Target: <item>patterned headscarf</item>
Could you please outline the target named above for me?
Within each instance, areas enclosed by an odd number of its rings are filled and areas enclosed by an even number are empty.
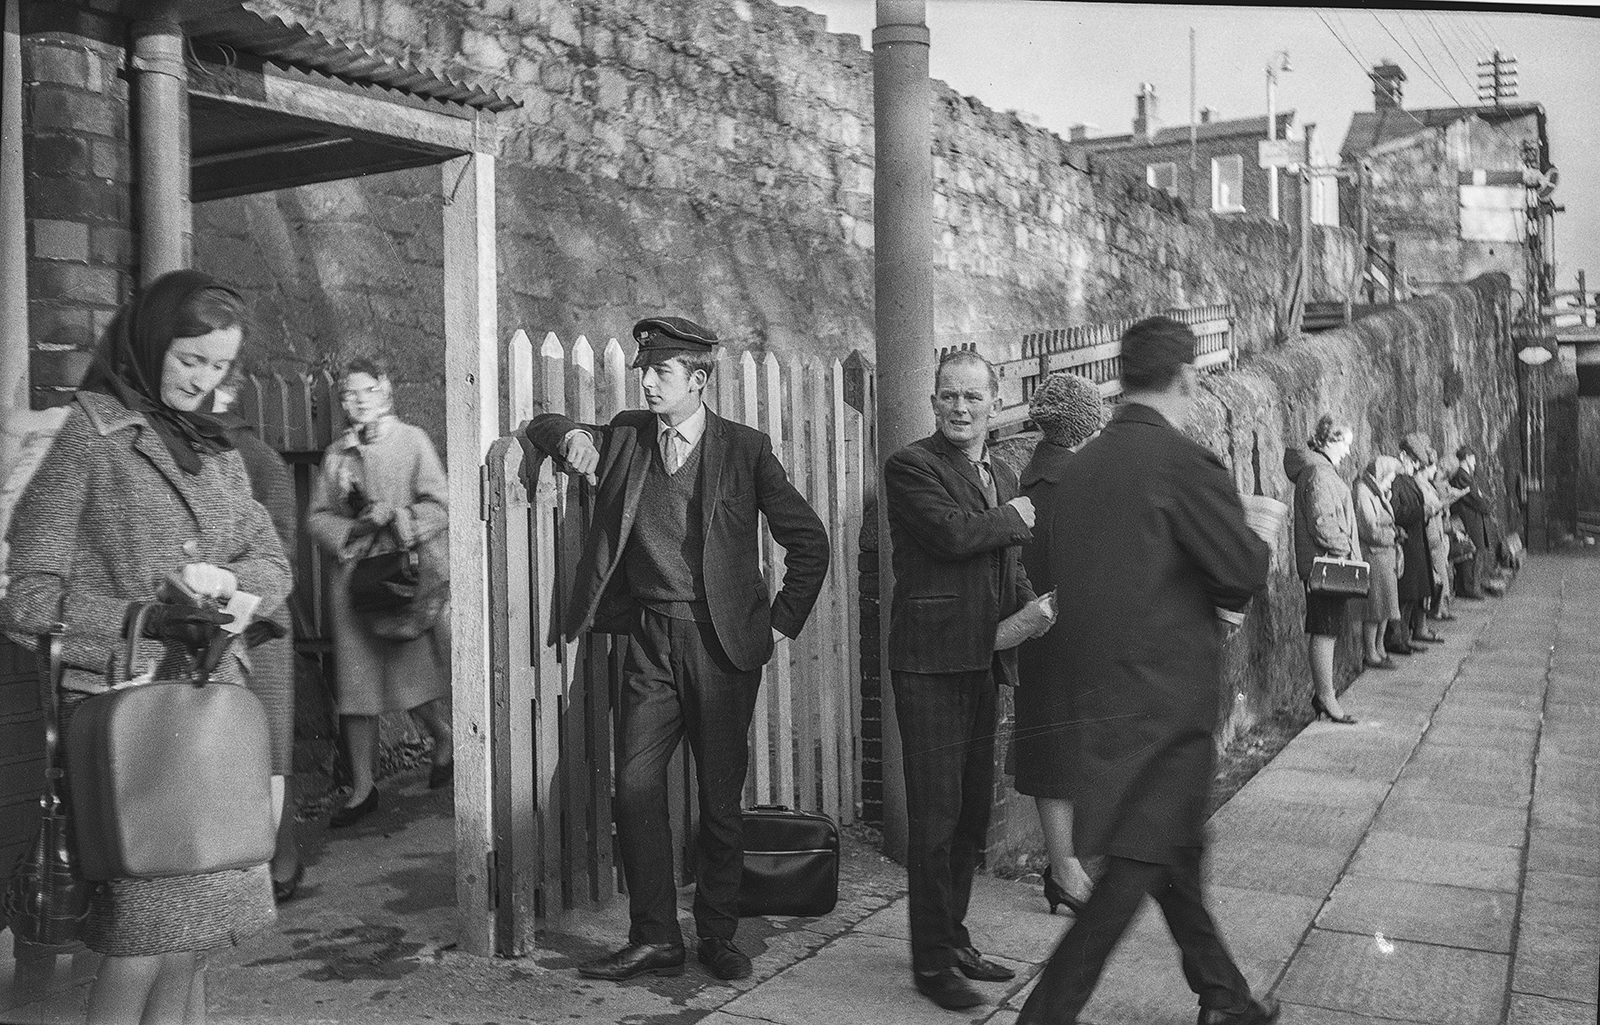
[[[119,309],[102,338],[80,389],[114,397],[130,410],[144,415],[184,473],[197,474],[202,470],[201,456],[234,448],[227,434],[232,423],[212,413],[178,411],[166,405],[160,396],[165,354],[180,330],[180,316],[191,297],[210,288],[237,296],[235,292],[208,275],[196,271],[184,270],[162,275]]]

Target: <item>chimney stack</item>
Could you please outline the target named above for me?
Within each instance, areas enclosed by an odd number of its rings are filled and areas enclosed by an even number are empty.
[[[1401,109],[1403,94],[1402,84],[1408,77],[1400,67],[1387,58],[1383,58],[1381,62],[1374,66],[1370,76],[1373,82],[1374,110]]]
[[[1133,121],[1133,133],[1136,138],[1148,140],[1160,123],[1157,114],[1157,99],[1153,84],[1147,82],[1141,84],[1136,99],[1136,116]]]
[[[1074,142],[1079,142],[1087,140],[1090,126],[1085,123],[1080,123],[1069,126],[1069,141]]]
[[[1207,124],[1211,123],[1219,112],[1217,108],[1210,106],[1205,106],[1200,109],[1200,124]]]

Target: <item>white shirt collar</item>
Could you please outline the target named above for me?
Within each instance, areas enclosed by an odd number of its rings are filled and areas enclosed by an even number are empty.
[[[692,449],[698,442],[703,434],[706,426],[706,406],[702,403],[693,414],[681,423],[677,425],[675,429],[684,440],[687,446]],[[658,417],[658,436],[673,428],[665,420]]]

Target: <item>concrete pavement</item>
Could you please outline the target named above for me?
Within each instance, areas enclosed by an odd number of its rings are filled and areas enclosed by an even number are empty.
[[[1600,979],[1600,592],[1600,557],[1574,553],[1532,558],[1504,600],[1459,604],[1445,644],[1405,660],[1397,673],[1365,673],[1343,698],[1359,725],[1311,724],[1214,816],[1209,878],[1214,914],[1251,985],[1285,1001],[1285,1025],[1357,1025],[1376,1021],[1472,1025],[1593,1025]],[[903,870],[868,849],[848,841],[840,907],[825,919],[747,919],[739,942],[755,959],[756,976],[732,985],[714,981],[692,962],[685,976],[612,985],[582,980],[571,968],[617,943],[627,928],[622,906],[566,923],[535,956],[518,961],[473,959],[453,950],[450,933],[452,861],[448,795],[427,793],[420,777],[386,789],[386,809],[347,833],[314,836],[305,897],[283,908],[278,932],[211,960],[211,1020],[242,1023],[499,1022],[756,1023],[1012,1023],[1033,976],[1069,920],[1045,914],[1040,888],[1024,882],[980,878],[969,923],[980,947],[1020,972],[1015,983],[979,985],[995,1002],[967,1013],[943,1012],[913,992],[909,981]],[[1148,903],[1112,960],[1083,1020],[1097,1025],[1188,1025],[1196,1008],[1160,914]],[[17,995],[6,934],[0,938],[0,1021],[78,1021],[94,958],[62,959],[54,976]]]

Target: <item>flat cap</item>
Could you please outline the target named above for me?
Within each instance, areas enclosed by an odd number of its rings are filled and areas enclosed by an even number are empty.
[[[688,353],[708,353],[713,350],[718,340],[714,333],[693,321],[679,317],[652,317],[640,320],[633,327],[632,334],[638,345],[638,352],[633,364],[637,369]]]

